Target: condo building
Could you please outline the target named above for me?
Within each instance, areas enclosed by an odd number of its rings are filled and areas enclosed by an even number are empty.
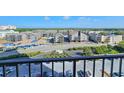
[[[78,42],[88,41],[89,38],[88,35],[85,34],[80,31],[76,32],[78,31],[71,33],[69,36],[70,41],[75,42],[79,41]]]
[[[115,34],[107,35],[102,35],[94,33],[93,33],[88,36],[90,36],[90,40],[91,40],[97,43],[105,43],[112,44],[116,44],[122,41],[122,35],[113,35]]]
[[[12,33],[14,34],[7,34],[5,37],[6,40],[8,41],[15,42],[23,40],[22,39],[22,35],[21,35],[17,33]]]
[[[0,38],[4,38],[7,34],[13,34],[18,33],[20,32],[16,32],[13,30],[0,30]]]
[[[15,30],[16,28],[16,26],[8,25],[6,26],[0,26],[0,30]]]
[[[64,35],[61,33],[57,33],[54,38],[54,42],[57,43],[63,43],[64,41]]]

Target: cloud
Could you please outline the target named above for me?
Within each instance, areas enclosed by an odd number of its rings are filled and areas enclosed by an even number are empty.
[[[47,15],[46,17],[45,15],[44,20],[50,20],[50,19]]]
[[[64,16],[63,19],[65,20],[67,20],[71,17],[67,16]]]
[[[82,16],[83,17],[79,17],[78,20],[88,20],[86,21],[91,20],[89,17],[86,17]]]
[[[95,18],[90,17],[86,17],[82,16],[83,17],[79,17],[78,20],[81,21],[87,21],[98,22],[100,20]]]

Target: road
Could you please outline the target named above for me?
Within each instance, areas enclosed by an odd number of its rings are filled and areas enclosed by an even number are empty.
[[[47,52],[55,50],[64,50],[70,48],[77,47],[90,46],[94,46],[107,45],[105,44],[98,44],[90,42],[83,42],[79,43],[71,43],[57,44],[50,44],[41,46],[37,46],[32,48],[26,49],[25,52],[27,51],[27,52],[31,51],[29,52],[33,51],[31,52],[36,51],[42,51]]]

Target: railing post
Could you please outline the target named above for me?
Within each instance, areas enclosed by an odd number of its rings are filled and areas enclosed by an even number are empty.
[[[76,61],[73,61],[73,77],[76,77]]]
[[[65,75],[65,61],[63,61],[63,78]]]
[[[111,64],[110,75],[112,78],[113,74],[113,65],[114,59],[112,57]]]
[[[6,67],[7,66],[3,65],[3,77],[6,77]]]
[[[19,75],[18,64],[16,64],[16,77],[20,76]]]
[[[54,62],[52,62],[52,77],[54,77]]]
[[[102,64],[102,72],[101,70],[102,74],[102,77],[104,77],[104,69],[105,63],[105,59],[103,59]]]
[[[31,77],[31,63],[29,61],[29,77]]]
[[[95,58],[93,61],[93,77],[95,77]]]
[[[41,61],[40,66],[41,78],[43,75],[43,63]]]
[[[83,68],[84,72],[84,76],[85,78],[86,70],[86,60],[84,60],[84,70]]]
[[[119,77],[121,77],[122,67],[122,58],[120,58],[119,70]]]

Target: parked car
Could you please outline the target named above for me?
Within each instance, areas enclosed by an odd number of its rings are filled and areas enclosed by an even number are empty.
[[[13,70],[14,72],[14,68],[9,67],[11,68],[6,69],[6,74],[8,74],[12,72]]]
[[[0,76],[3,76],[3,74],[1,70],[0,72]]]
[[[119,72],[115,72],[111,75],[114,77],[119,77]],[[121,76],[122,77],[124,77],[124,73],[122,71]]]
[[[84,77],[84,75],[85,73],[85,77],[91,77],[93,75],[89,72],[91,71],[87,71],[84,73],[84,71],[80,70],[78,71],[77,72],[78,76],[80,77]]]
[[[63,77],[63,73],[61,71],[59,74],[59,77]]]
[[[80,77],[84,77],[84,71],[80,70],[81,71],[77,71],[78,76]]]
[[[47,75],[48,77],[52,77],[52,72],[48,72]]]
[[[67,70],[66,73],[66,75],[64,76],[68,77],[72,77],[73,75],[71,71],[72,70]]]
[[[43,76],[46,77],[52,77],[52,72],[43,72]]]
[[[90,71],[86,71],[85,76],[88,77],[92,77],[92,75]]]

